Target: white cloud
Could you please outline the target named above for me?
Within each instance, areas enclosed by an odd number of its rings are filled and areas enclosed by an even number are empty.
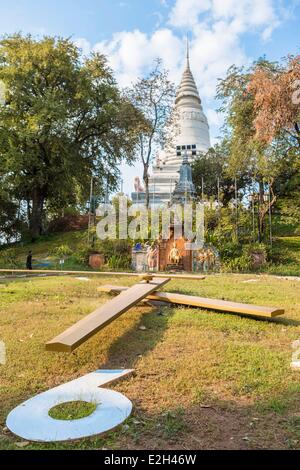
[[[169,22],[173,27],[188,28],[192,28],[202,22],[207,22],[212,23],[215,21],[224,20],[234,28],[237,34],[252,30],[260,30],[263,37],[271,34],[274,28],[278,27],[279,21],[279,17],[276,9],[275,0],[177,0],[170,14]]]
[[[75,45],[81,49],[83,55],[86,56],[91,52],[92,47],[89,41],[84,38],[79,38],[74,41]]]
[[[208,11],[211,7],[211,0],[177,0],[171,12],[170,17],[170,25],[177,27],[192,27],[198,23],[199,17],[200,14]]]
[[[212,98],[215,93],[218,78],[223,77],[228,69],[232,64],[241,65],[247,64],[249,60],[242,46],[242,35],[249,31],[260,34],[263,39],[268,39],[279,22],[274,0],[177,0],[169,12],[168,26],[159,28],[149,35],[137,29],[130,31],[116,32],[110,40],[100,42],[92,48],[107,55],[111,66],[114,70],[121,86],[127,86],[149,71],[156,57],[161,57],[165,66],[170,72],[171,79],[178,83],[184,64],[184,40],[179,38],[182,34],[178,34],[174,28],[189,29],[192,38],[191,45],[191,60],[193,71],[201,93],[204,98]],[[80,40],[82,49],[87,51],[88,47],[84,40]]]
[[[94,46],[94,50],[98,51],[107,55],[111,66],[115,72],[118,80],[121,86],[128,86],[139,77],[143,75],[153,65],[153,61],[158,57],[162,58],[164,65],[171,73],[173,79],[179,79],[178,71],[184,47],[181,40],[169,29],[159,29],[149,36],[139,30],[135,30],[131,32],[125,32],[115,33],[110,41],[102,41]]]
[[[170,77],[176,84],[180,80],[184,66],[185,56],[185,40],[176,36],[172,30],[167,28],[157,30],[150,36],[138,30],[126,32],[115,33],[110,41],[101,41],[92,48],[108,56],[109,64],[115,72],[119,84],[124,87],[129,85],[150,70],[153,65],[153,61],[159,56],[162,60],[165,68],[170,71]],[[191,63],[192,69],[202,97],[207,98],[214,98],[217,80],[225,75],[226,71],[232,64],[241,65],[247,63],[247,57],[241,48],[234,29],[230,28],[225,21],[218,21],[211,27],[203,24],[194,26],[194,36],[190,46]],[[87,50],[87,46],[83,41],[81,47]]]
[[[256,30],[260,31],[263,39],[268,39],[271,35],[273,31],[280,23],[273,0],[226,0],[228,1],[220,0],[213,0],[213,6],[212,8],[214,17],[219,18],[223,18],[234,23],[237,27],[237,33],[242,33],[247,31]]]
[[[100,42],[92,46],[85,39],[79,39],[77,42],[86,54],[90,50],[96,50],[106,55],[120,85],[127,86],[148,72],[153,65],[153,61],[158,57],[162,58],[164,66],[170,71],[170,78],[178,85],[184,67],[185,55],[185,35],[188,30],[191,38],[190,50],[191,60],[191,67],[204,103],[204,108],[211,126],[213,143],[223,122],[222,116],[213,111],[214,101],[218,79],[224,77],[229,67],[234,64],[239,66],[248,64],[251,60],[247,55],[243,45],[243,37],[248,33],[255,34],[259,39],[268,40],[277,26],[288,18],[288,13],[281,0],[177,0],[170,8],[170,2],[161,0],[161,4],[169,9],[169,17],[164,27],[158,25],[153,33],[147,34],[139,30],[117,32],[108,40]],[[129,178],[137,169],[131,168],[125,175]]]
[[[273,31],[279,24],[279,15],[275,7],[276,2],[272,0],[177,0],[169,16],[169,26],[177,28],[188,29],[192,32],[191,53],[191,61],[195,77],[199,86],[201,95],[205,98],[214,98],[218,78],[224,77],[228,68],[233,64],[238,66],[247,64],[250,60],[247,56],[242,45],[242,36],[248,32],[259,34],[265,40],[269,39]]]
[[[211,27],[203,25],[196,27],[194,33],[195,36],[191,45],[191,62],[193,66],[194,73],[200,89],[201,95],[206,98],[212,98],[215,96],[217,80],[225,76],[227,70],[233,63],[239,66],[247,63],[248,59],[240,45],[235,32],[232,28],[228,27],[227,23],[223,21],[218,21]]]
[[[139,30],[116,32],[110,40],[100,42],[92,47],[84,38],[78,39],[77,43],[86,55],[92,49],[99,51],[108,56],[109,62],[114,71],[121,86],[128,86],[135,80],[149,71],[156,57],[161,57],[165,66],[170,72],[171,79],[178,83],[182,71],[184,60],[184,40],[180,39],[174,28],[189,28],[191,35],[191,60],[193,71],[201,93],[204,98],[210,98],[214,96],[218,78],[223,77],[228,69],[232,64],[241,65],[246,64],[249,60],[242,46],[242,35],[249,31],[259,33],[264,40],[270,37],[274,29],[279,24],[278,13],[275,6],[275,0],[177,0],[169,12],[168,27],[158,27],[150,36]],[[166,1],[160,0],[163,4],[167,5]]]

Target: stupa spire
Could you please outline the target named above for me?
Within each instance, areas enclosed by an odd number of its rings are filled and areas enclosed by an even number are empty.
[[[190,69],[190,51],[189,40],[189,36],[187,32],[186,43],[186,57],[187,63],[186,61],[187,67],[187,69]]]
[[[177,91],[176,102],[175,100],[176,105],[181,104],[191,106],[197,101],[197,106],[201,105],[201,100],[199,94],[192,72],[190,68],[190,51],[189,38],[187,34],[186,43],[186,68],[183,74],[181,82],[179,87]]]
[[[166,147],[159,152],[157,162],[153,167],[153,172],[150,177],[149,184],[150,202],[152,206],[159,206],[170,201],[170,200],[181,203],[195,198],[195,187],[192,180],[192,169],[191,165],[202,152],[206,153],[210,146],[209,126],[205,115],[202,108],[201,101],[195,80],[192,72],[192,68],[197,66],[197,60],[194,56],[195,63],[190,63],[191,55],[191,35],[183,34],[181,46],[180,50],[183,69],[182,78],[176,94],[175,106],[177,119],[174,126],[170,128],[172,140]],[[141,203],[141,193],[134,192],[131,199],[137,204]],[[174,186],[177,182],[175,192],[172,199],[172,194]],[[143,192],[143,203],[145,200],[145,196]]]

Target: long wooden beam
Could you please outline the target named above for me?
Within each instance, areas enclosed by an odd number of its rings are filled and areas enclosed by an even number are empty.
[[[92,271],[74,271],[52,270],[37,270],[33,269],[32,271],[25,269],[0,269],[0,273],[27,273],[28,275],[37,274],[46,274],[63,275],[61,274],[70,275],[78,275],[95,276],[116,276],[135,277],[140,277],[143,273],[114,272]],[[186,274],[172,274],[166,273],[164,274],[150,273],[152,277],[164,279],[167,278],[172,279],[198,280],[204,280],[205,276],[200,275]]]
[[[183,305],[195,307],[201,307],[205,309],[238,314],[248,315],[257,317],[272,318],[281,315],[285,313],[284,309],[280,308],[267,307],[221,300],[172,293],[160,292],[155,292],[152,294],[147,296],[146,300],[165,302],[172,304]],[[98,292],[106,292],[117,293],[126,291],[129,288],[122,286],[118,286],[109,285],[105,286],[98,287]]]
[[[149,283],[143,282],[136,284],[120,294],[115,298],[98,308],[92,313],[72,326],[64,332],[46,344],[46,350],[50,351],[65,352],[71,352],[125,312],[155,291],[170,281],[167,277],[159,280],[153,280]]]

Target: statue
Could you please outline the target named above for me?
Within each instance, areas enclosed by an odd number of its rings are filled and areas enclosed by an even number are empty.
[[[172,250],[170,252],[169,257],[169,261],[173,264],[179,265],[181,258],[179,251],[176,246],[176,242],[174,242]]]
[[[134,181],[134,185],[135,191],[136,193],[140,193],[144,192],[144,188],[142,187],[141,182],[139,177],[135,177]]]
[[[203,271],[205,259],[205,255],[203,250],[200,250],[197,255],[196,260],[196,261],[199,265],[200,270]]]
[[[204,258],[203,269],[205,273],[209,271],[209,254],[207,250],[205,250],[204,253]]]
[[[157,246],[152,246],[148,248],[147,255],[147,261],[149,270],[152,271],[156,269],[157,268],[158,260],[158,250]]]
[[[213,250],[209,248],[207,251],[208,261],[208,269],[211,270],[214,268],[216,260],[215,254]]]
[[[212,247],[205,247],[196,252],[195,255],[195,267],[197,271],[202,271],[206,273],[206,272],[213,271],[216,269],[218,260],[218,254],[216,250]]]

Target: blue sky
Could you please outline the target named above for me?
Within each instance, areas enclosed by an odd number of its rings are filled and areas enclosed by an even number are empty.
[[[46,34],[72,37],[86,54],[95,49],[107,54],[111,65],[121,86],[127,85],[150,70],[154,59],[160,55],[174,82],[178,83],[184,66],[185,46],[185,35],[189,32],[191,43],[191,65],[203,102],[204,108],[209,120],[213,143],[217,139],[223,118],[215,112],[217,105],[214,98],[217,79],[224,76],[230,64],[245,65],[260,56],[265,55],[272,60],[277,60],[290,53],[295,54],[300,53],[300,0],[59,0],[0,0],[0,34],[11,33],[18,31],[40,35]],[[136,168],[123,168],[125,191],[131,192],[133,177],[142,171],[137,164]]]

